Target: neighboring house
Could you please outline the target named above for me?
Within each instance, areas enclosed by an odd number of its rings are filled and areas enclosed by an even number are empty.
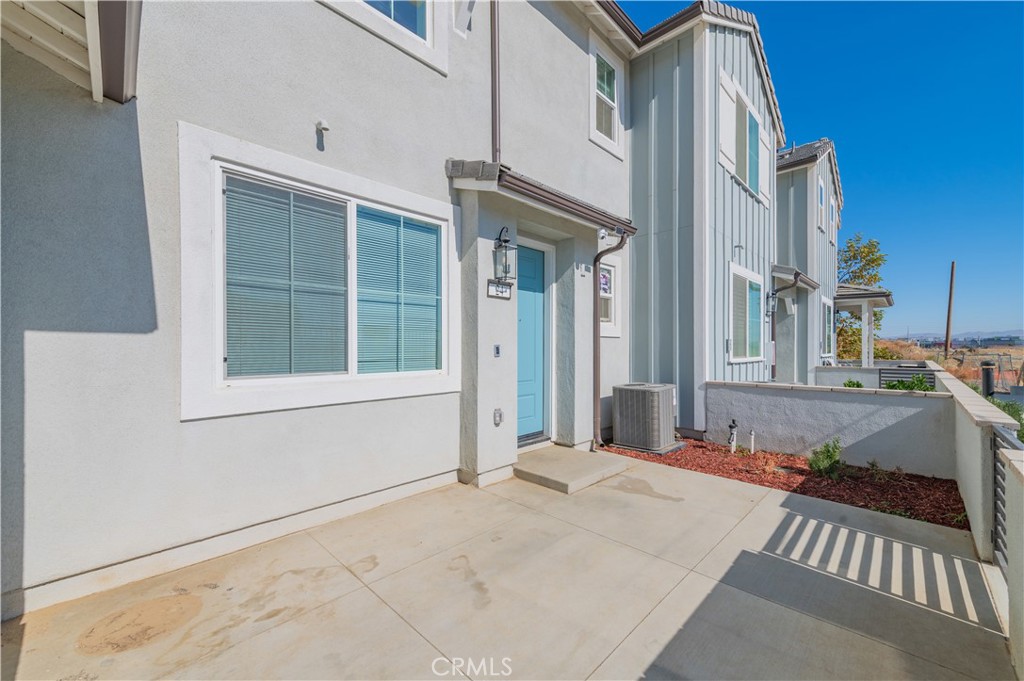
[[[843,205],[843,196],[834,143],[825,137],[814,142],[782,150],[777,155],[777,245],[773,273],[776,287],[786,289],[778,293],[773,329],[775,342],[775,381],[813,384],[815,366],[836,363],[836,339],[837,245]]]
[[[633,140],[632,175],[633,218],[639,232],[632,240],[633,268],[631,379],[677,384],[678,393],[677,427],[697,436],[706,431],[704,387],[708,380],[766,381],[770,379],[769,325],[765,307],[775,249],[775,149],[784,143],[784,128],[754,15],[715,2],[697,3],[648,32],[631,64]]]

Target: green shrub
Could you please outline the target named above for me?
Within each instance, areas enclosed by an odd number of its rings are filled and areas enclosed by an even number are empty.
[[[862,382],[853,379],[849,379],[844,382],[843,387],[852,388],[862,388],[864,387]]]
[[[994,397],[989,397],[988,400],[994,405],[1012,418],[1016,420],[1020,426],[1016,432],[1016,436],[1018,440],[1024,441],[1024,407],[1020,404],[1016,402],[1006,401],[1000,400]]]
[[[842,473],[845,463],[840,457],[842,449],[838,435],[813,451],[808,461],[809,467],[814,473],[837,481]]]
[[[921,374],[915,374],[908,380],[890,381],[886,382],[884,388],[891,390],[917,391],[932,392],[935,388],[929,385],[925,376]]]
[[[876,345],[874,349],[873,358],[880,360],[898,360],[903,359],[902,355],[897,351],[889,347]]]

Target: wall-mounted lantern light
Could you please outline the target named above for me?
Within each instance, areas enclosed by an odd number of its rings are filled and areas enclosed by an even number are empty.
[[[776,314],[778,306],[778,294],[777,290],[773,290],[767,295],[766,316],[766,320],[769,321]]]
[[[514,281],[517,276],[517,248],[510,245],[509,228],[503,225],[494,243],[494,279],[505,284]]]

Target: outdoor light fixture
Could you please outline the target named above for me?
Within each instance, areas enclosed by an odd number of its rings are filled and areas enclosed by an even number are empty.
[[[507,283],[514,281],[517,276],[517,266],[516,247],[510,246],[509,227],[503,225],[494,243],[494,277],[498,282]]]
[[[778,306],[778,291],[774,289],[767,295],[767,306],[766,304],[767,312],[766,317],[769,319],[776,314]]]

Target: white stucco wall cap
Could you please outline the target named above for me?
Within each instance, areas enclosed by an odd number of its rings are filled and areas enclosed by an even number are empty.
[[[983,426],[1000,425],[1011,429],[1015,431],[1020,427],[1017,421],[1008,415],[949,373],[944,371],[939,371],[935,373],[936,379],[940,381],[964,409],[975,425]]]
[[[998,454],[1016,478],[1020,484],[1024,484],[1024,451],[1020,450],[1006,449],[998,449]]]

